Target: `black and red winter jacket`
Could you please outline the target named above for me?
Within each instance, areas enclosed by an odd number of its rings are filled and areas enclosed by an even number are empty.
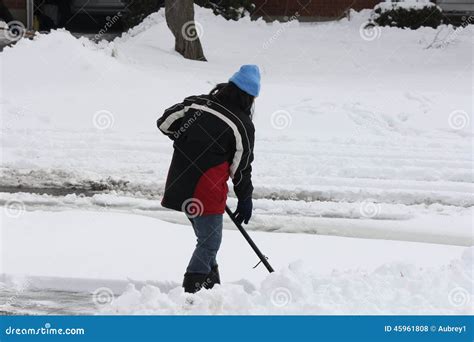
[[[167,178],[165,191],[162,203],[164,207],[180,211],[190,212],[194,215],[222,214],[225,209],[228,190],[227,181],[230,175],[234,185],[234,190],[239,201],[252,196],[253,188],[251,178],[251,164],[253,160],[254,135],[255,129],[250,117],[241,110],[220,102],[212,95],[201,95],[186,98],[183,102],[166,109],[162,117],[158,119],[157,125],[160,130],[174,141],[174,151]]]

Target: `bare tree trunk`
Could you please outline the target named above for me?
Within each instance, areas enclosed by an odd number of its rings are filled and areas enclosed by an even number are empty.
[[[167,25],[175,37],[175,50],[185,58],[195,60],[206,61],[199,37],[202,33],[202,27],[194,21],[194,0],[165,0],[165,13]]]

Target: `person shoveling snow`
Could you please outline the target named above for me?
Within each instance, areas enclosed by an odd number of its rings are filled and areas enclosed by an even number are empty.
[[[173,140],[174,153],[169,170],[162,205],[167,208],[185,212],[192,224],[197,240],[197,244],[186,270],[183,283],[185,292],[194,293],[203,288],[211,289],[215,284],[221,284],[216,256],[222,240],[223,219],[228,191],[227,182],[230,175],[239,204],[233,216],[237,224],[248,223],[252,215],[252,199],[253,187],[251,179],[251,164],[253,160],[254,135],[255,131],[252,119],[254,101],[260,90],[260,73],[257,65],[244,65],[230,79],[228,83],[219,84],[207,95],[189,96],[184,101],[167,109],[157,123],[159,130]]]

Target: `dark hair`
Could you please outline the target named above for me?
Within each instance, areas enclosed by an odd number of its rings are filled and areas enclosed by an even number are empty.
[[[245,112],[247,115],[251,116],[251,110],[254,100],[253,96],[243,91],[239,88],[232,82],[223,83],[216,85],[216,87],[211,90],[210,95],[214,96],[222,105],[228,104],[238,108]]]

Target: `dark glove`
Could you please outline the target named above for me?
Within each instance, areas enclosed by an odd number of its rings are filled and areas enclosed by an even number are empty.
[[[239,200],[238,203],[237,208],[233,215],[237,223],[242,224],[243,221],[247,225],[252,215],[253,204],[251,196],[246,199],[244,200]]]

